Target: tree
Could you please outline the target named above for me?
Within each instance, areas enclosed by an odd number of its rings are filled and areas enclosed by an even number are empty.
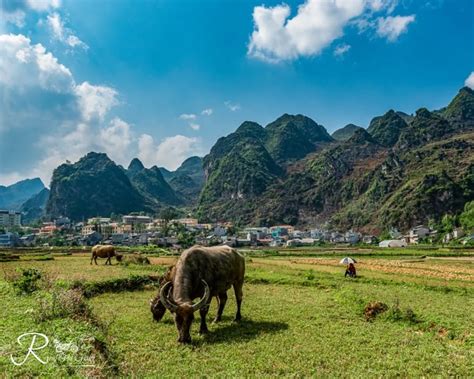
[[[441,221],[441,225],[444,233],[451,233],[454,229],[456,225],[456,217],[451,215],[445,214],[442,219]]]
[[[470,201],[472,202],[467,202],[464,207],[464,210],[459,217],[459,220],[462,227],[465,231],[469,233],[473,231],[474,229],[474,201]]]

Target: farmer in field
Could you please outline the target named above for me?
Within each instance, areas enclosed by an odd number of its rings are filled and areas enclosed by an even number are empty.
[[[356,260],[352,258],[348,257],[344,257],[346,258],[340,259],[342,260],[338,263],[346,265],[345,277],[347,277],[349,275],[351,277],[356,277],[356,271],[355,266]]]
[[[356,277],[356,272],[355,265],[353,263],[349,263],[349,264],[346,269],[345,273],[345,277],[347,277],[349,275],[351,277]]]

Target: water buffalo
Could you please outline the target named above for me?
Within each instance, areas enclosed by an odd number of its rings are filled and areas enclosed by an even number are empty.
[[[235,321],[239,321],[241,317],[242,287],[244,279],[245,265],[244,258],[235,250],[227,246],[206,247],[195,246],[183,252],[176,264],[174,278],[163,285],[160,291],[160,300],[165,307],[174,313],[175,324],[178,330],[178,342],[187,343],[191,342],[190,328],[194,318],[194,312],[199,310],[201,319],[199,334],[208,333],[206,318],[212,296],[218,296],[218,310],[215,322],[220,321],[227,299],[227,290],[233,285],[236,298],[237,306]],[[194,305],[192,301],[199,296],[200,300]]]
[[[107,258],[105,264],[109,263],[111,266],[111,258],[115,256],[118,262],[119,261],[120,262],[123,256],[117,253],[116,254],[115,247],[111,245],[96,245],[91,250],[92,254],[90,264],[92,264],[93,259],[95,263],[97,266],[97,257],[103,258]]]

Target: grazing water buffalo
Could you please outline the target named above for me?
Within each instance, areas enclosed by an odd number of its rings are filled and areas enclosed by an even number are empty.
[[[201,319],[200,334],[207,333],[206,317],[212,296],[218,296],[218,311],[215,322],[220,321],[227,299],[227,290],[233,285],[236,298],[237,306],[235,321],[239,321],[241,317],[242,290],[245,268],[244,258],[235,250],[227,246],[206,247],[195,246],[183,252],[175,267],[174,278],[163,285],[160,292],[160,300],[165,307],[174,313],[175,324],[178,330],[178,342],[187,343],[191,342],[190,328],[194,318],[194,312],[199,310]],[[192,301],[198,297],[202,298],[194,305]]]
[[[116,254],[115,247],[111,245],[96,245],[91,249],[92,254],[90,264],[92,264],[93,259],[95,263],[97,266],[97,257],[102,258],[107,258],[105,264],[109,263],[111,266],[111,258],[115,256],[118,262],[119,260],[119,263],[122,259],[122,255],[121,255],[117,253]]]

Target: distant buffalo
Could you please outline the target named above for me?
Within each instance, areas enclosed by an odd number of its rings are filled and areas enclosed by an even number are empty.
[[[118,254],[116,251],[114,246],[110,245],[96,245],[91,249],[92,254],[90,264],[92,264],[93,259],[95,263],[97,266],[97,258],[107,258],[105,265],[109,264],[110,266],[111,264],[111,258],[115,256],[116,260],[120,262],[122,259],[122,255]]]
[[[187,343],[191,342],[190,328],[194,318],[194,312],[199,310],[201,318],[200,333],[207,333],[206,317],[209,309],[209,305],[213,296],[218,296],[218,310],[215,322],[220,322],[227,299],[227,290],[233,285],[236,298],[237,306],[235,321],[240,321],[241,317],[242,288],[244,279],[245,265],[244,258],[235,250],[227,246],[206,247],[195,246],[183,252],[174,269],[174,277],[163,285],[160,291],[160,302],[174,314],[175,323],[178,330],[178,342]],[[199,301],[193,305],[193,300],[200,297]]]

